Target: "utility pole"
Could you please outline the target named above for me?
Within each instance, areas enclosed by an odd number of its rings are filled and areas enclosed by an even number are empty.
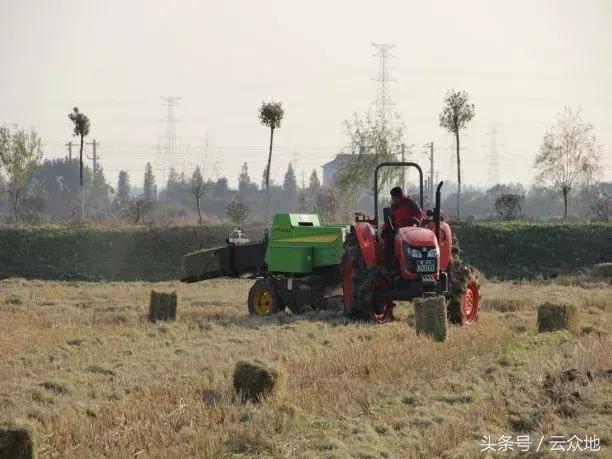
[[[70,141],[66,144],[65,144],[68,148],[68,159],[71,160],[72,160],[72,149],[73,143],[74,142]]]
[[[425,151],[425,154],[429,153],[430,167],[429,186],[429,190],[428,190],[432,205],[435,199],[434,190],[435,189],[434,182],[434,142],[432,141],[422,146],[425,148],[429,148],[429,152]]]
[[[88,156],[88,159],[91,159],[93,162],[93,173],[94,179],[96,173],[98,169],[98,161],[99,157],[97,155],[97,148],[96,148],[99,144],[99,142],[98,144],[94,138],[93,141],[85,144],[87,145],[91,145],[93,150],[93,156],[91,157]]]
[[[402,192],[406,192],[405,170],[405,167],[401,167],[401,182]],[[402,143],[401,148],[401,163],[405,162],[405,145],[406,144]]]
[[[433,207],[434,198],[435,200],[434,193],[434,143],[432,140],[430,143],[430,197],[432,205]]]

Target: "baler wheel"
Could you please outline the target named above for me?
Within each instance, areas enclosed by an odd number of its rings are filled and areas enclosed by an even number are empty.
[[[250,315],[264,316],[279,312],[280,309],[277,288],[273,280],[268,278],[263,278],[256,281],[249,291],[248,300],[248,307]]]

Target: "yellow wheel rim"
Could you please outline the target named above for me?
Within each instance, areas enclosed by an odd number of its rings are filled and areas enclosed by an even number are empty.
[[[255,294],[254,301],[254,308],[256,315],[262,316],[268,314],[272,311],[273,305],[272,296],[270,292],[266,290],[260,290]]]

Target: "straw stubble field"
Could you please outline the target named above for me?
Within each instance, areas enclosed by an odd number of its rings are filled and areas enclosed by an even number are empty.
[[[40,457],[194,457],[254,456],[271,457],[469,457],[479,454],[481,436],[524,433],[535,435],[597,435],[604,449],[609,447],[612,422],[611,286],[605,281],[565,278],[555,281],[523,283],[484,283],[482,313],[477,324],[463,329],[452,327],[445,342],[439,343],[414,333],[412,305],[400,304],[397,322],[386,325],[348,323],[335,311],[312,312],[299,317],[284,313],[270,318],[250,318],[245,305],[250,280],[218,280],[189,285],[174,283],[93,283],[11,280],[0,282],[0,423],[16,420],[30,423],[37,432]],[[233,393],[232,378],[236,361],[255,358],[263,360],[285,373],[284,391],[258,404],[242,403]],[[536,333],[536,311],[538,304],[558,298],[580,307],[581,325],[577,332]],[[151,324],[146,321],[150,290],[179,292],[177,321]]]

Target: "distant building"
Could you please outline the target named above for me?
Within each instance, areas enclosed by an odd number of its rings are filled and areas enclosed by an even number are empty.
[[[350,162],[354,155],[350,154],[337,154],[335,158],[331,161],[327,163],[322,165],[323,175],[323,185],[329,185],[333,183],[335,177],[340,170]]]

